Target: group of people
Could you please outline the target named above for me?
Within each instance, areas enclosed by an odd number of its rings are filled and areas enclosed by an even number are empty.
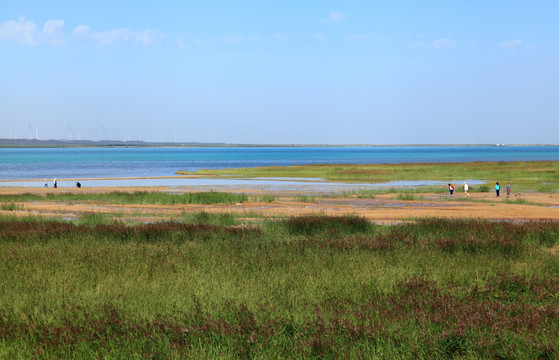
[[[54,178],[53,183],[53,187],[56,188],[58,187],[58,183],[57,178]],[[46,178],[44,181],[44,187],[47,188],[48,188],[48,181]],[[81,188],[81,183],[79,182],[77,182],[75,183],[77,188]]]
[[[58,183],[56,177],[53,181],[53,187],[56,188],[58,187]],[[46,178],[44,181],[44,187],[47,188],[48,188],[48,181]]]
[[[464,183],[464,197],[468,197],[470,196],[468,192],[469,188],[469,186],[465,181]],[[500,190],[501,188],[499,182],[496,182],[495,189],[496,193],[496,197],[500,197]],[[511,185],[509,181],[506,187],[506,192],[508,198],[511,194]],[[453,185],[449,183],[448,186],[449,192],[452,197],[453,195],[454,189]]]
[[[497,198],[498,197],[500,196],[500,186],[499,182],[496,182],[495,189]],[[511,185],[509,181],[506,187],[506,194],[508,198],[511,194]]]

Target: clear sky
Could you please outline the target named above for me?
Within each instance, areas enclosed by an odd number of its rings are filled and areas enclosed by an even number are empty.
[[[526,144],[559,143],[559,1],[313,1],[103,1],[99,0],[67,1],[2,1],[0,5],[0,138],[92,139],[269,144]]]

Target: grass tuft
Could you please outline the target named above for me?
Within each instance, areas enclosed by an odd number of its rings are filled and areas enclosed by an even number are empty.
[[[0,210],[7,211],[12,211],[23,210],[23,208],[24,208],[22,204],[17,204],[13,202],[9,202],[11,203],[2,203],[0,206]]]

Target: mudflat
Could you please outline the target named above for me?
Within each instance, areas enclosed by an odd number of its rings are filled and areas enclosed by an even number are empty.
[[[559,194],[527,191],[513,194],[508,198],[505,193],[498,197],[492,192],[471,192],[467,199],[460,190],[451,196],[447,193],[421,192],[421,189],[405,196],[396,192],[390,193],[380,193],[368,198],[360,198],[358,194],[334,193],[301,194],[296,191],[272,191],[255,187],[240,188],[212,187],[211,191],[243,193],[249,197],[249,201],[229,204],[114,204],[109,201],[58,201],[56,195],[39,200],[17,202],[18,206],[11,209],[1,208],[0,214],[5,215],[25,216],[29,215],[68,219],[79,218],[82,214],[95,212],[107,214],[118,213],[122,219],[132,215],[136,221],[168,221],[188,212],[233,213],[249,220],[252,218],[285,217],[316,214],[333,215],[358,215],[377,223],[395,223],[423,218],[444,218],[481,219],[503,221],[559,220]],[[108,194],[114,192],[152,192],[183,193],[206,191],[209,189],[159,186],[143,186],[139,187],[118,186],[114,187],[51,188],[29,187],[0,187],[0,201],[5,202],[1,196],[26,194],[45,195],[90,193],[95,194]]]

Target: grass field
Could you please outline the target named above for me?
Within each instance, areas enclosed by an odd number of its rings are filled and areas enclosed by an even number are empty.
[[[339,181],[377,182],[395,180],[421,180],[480,179],[488,182],[473,189],[471,198],[449,197],[445,188],[430,187],[347,191],[335,194],[279,194],[230,192],[168,193],[160,191],[132,191],[86,192],[79,188],[65,191],[4,192],[0,200],[0,359],[59,358],[216,359],[348,358],[361,359],[457,358],[462,359],[558,359],[559,351],[559,223],[555,221],[526,221],[524,217],[557,219],[558,164],[550,162],[519,163],[422,164],[345,166],[339,165],[209,171],[210,176],[311,177]],[[495,221],[405,217],[409,214],[424,214],[433,209],[453,218],[456,213],[470,215],[520,214],[514,222],[505,217]],[[531,195],[497,199],[490,190],[495,181],[512,182],[515,193],[522,189]],[[391,225],[377,225],[373,220],[401,210]],[[331,208],[351,215],[326,216],[320,211]],[[295,207],[314,213],[293,216]]]
[[[331,181],[342,181],[372,183],[392,181],[415,180],[432,180],[447,181],[472,179],[486,181],[490,190],[498,180],[504,189],[507,182],[511,181],[516,190],[529,190],[543,192],[555,192],[559,190],[559,162],[535,161],[533,162],[496,162],[444,163],[373,164],[361,165],[315,165],[276,167],[266,167],[213,170],[200,170],[194,173],[183,171],[177,173],[182,174],[192,174],[212,176],[255,177],[315,178]]]
[[[222,214],[212,220],[216,225],[208,225],[214,214],[193,214],[189,221],[130,225],[97,217],[81,224],[60,221],[4,217],[0,221],[0,358],[360,358],[557,358],[559,354],[559,262],[557,258],[559,224],[550,222],[508,223],[432,219],[399,226],[376,226],[357,216],[332,217],[318,216],[296,217],[249,226],[238,226],[234,217]]]

